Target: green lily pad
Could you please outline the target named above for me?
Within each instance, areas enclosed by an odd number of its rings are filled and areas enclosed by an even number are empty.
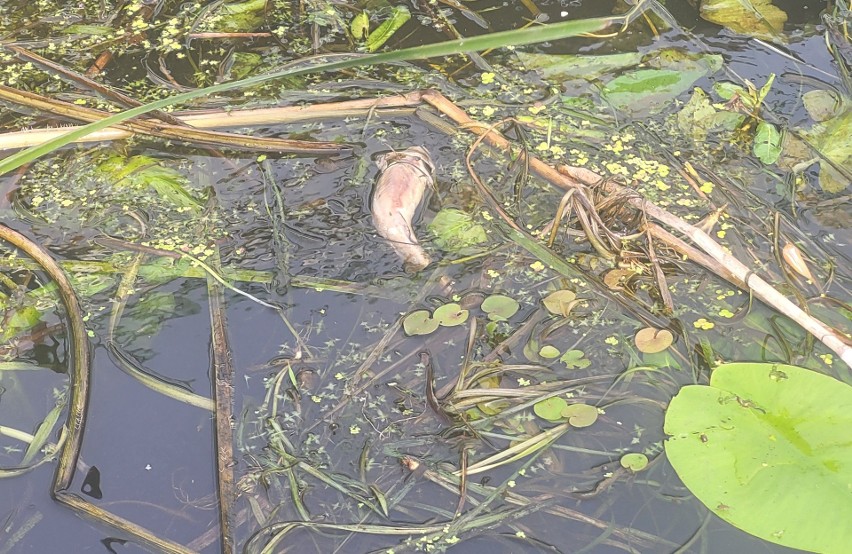
[[[673,342],[674,337],[671,332],[665,329],[658,329],[651,327],[647,327],[638,331],[635,337],[635,344],[640,352],[651,354],[661,352],[667,349]]]
[[[578,428],[587,427],[593,424],[597,419],[599,414],[597,408],[586,404],[579,403],[570,405],[564,408],[561,413],[563,418],[567,418],[570,425]]]
[[[472,216],[466,212],[453,208],[444,208],[437,214],[429,224],[428,228],[435,237],[435,242],[442,250],[453,252],[459,252],[463,250],[487,242],[487,236],[484,228],[475,222]]]
[[[407,315],[403,320],[403,328],[406,334],[410,336],[419,335],[426,335],[435,331],[438,326],[438,321],[432,317],[431,313],[427,310],[417,310]]]
[[[643,469],[648,465],[648,460],[647,456],[641,453],[629,453],[622,456],[619,463],[625,468],[635,472],[641,471]]]
[[[753,152],[764,164],[769,165],[775,163],[780,156],[782,148],[781,145],[781,134],[773,124],[762,121],[758,124],[753,144]]]
[[[506,320],[514,315],[519,310],[520,306],[518,302],[512,298],[505,295],[497,294],[493,294],[484,299],[481,305],[481,309],[487,313],[490,320],[497,321]]]
[[[543,419],[550,421],[560,421],[564,419],[562,413],[564,409],[568,407],[567,403],[562,397],[551,397],[537,403],[532,407],[535,414]]]
[[[709,56],[705,58],[693,59],[676,51],[667,51],[665,55],[653,61],[658,68],[634,70],[623,74],[609,82],[602,88],[601,95],[616,109],[633,113],[652,112],[669,105],[674,98],[691,88],[698,79],[717,70],[720,63],[717,57]]]
[[[709,386],[685,386],[671,402],[666,414],[664,429],[669,438],[665,444],[666,455],[683,482],[696,497],[717,515],[742,530],[777,544],[814,552],[848,552],[852,539],[852,444],[849,431],[852,427],[852,387],[830,377],[796,366],[762,363],[734,363],[718,366],[712,375]]]
[[[560,355],[560,351],[552,345],[545,345],[541,347],[538,353],[542,358],[547,359],[552,359],[556,358]]]
[[[460,325],[464,323],[468,319],[469,311],[461,308],[461,306],[457,303],[449,303],[435,309],[433,317],[440,326],[449,327]]]
[[[573,291],[567,290],[559,290],[551,293],[544,298],[543,303],[546,309],[552,314],[567,317],[572,308],[577,304],[576,295]]]
[[[567,369],[582,369],[591,365],[591,361],[586,358],[584,352],[580,350],[569,350],[564,353],[560,359],[566,366]]]

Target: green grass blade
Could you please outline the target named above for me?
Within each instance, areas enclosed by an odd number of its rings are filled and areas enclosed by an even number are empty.
[[[446,56],[464,52],[477,51],[492,48],[538,43],[576,36],[601,30],[620,19],[614,18],[595,18],[563,22],[516,30],[498,32],[471,38],[466,38],[365,56],[302,68],[290,69],[219,84],[193,91],[183,93],[136,107],[84,126],[38,145],[16,153],[0,161],[0,175],[4,174],[94,132],[144,114],[208,95],[251,86],[285,76],[297,76],[312,73],[385,63]]]

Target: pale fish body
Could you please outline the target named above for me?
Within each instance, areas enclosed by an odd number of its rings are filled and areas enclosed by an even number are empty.
[[[422,147],[413,147],[402,151],[388,153],[378,158],[377,163],[380,173],[372,194],[371,209],[374,225],[379,235],[389,241],[390,245],[401,259],[407,272],[416,272],[426,267],[431,261],[415,236],[412,226],[414,215],[422,200],[427,187],[434,185],[434,164],[427,150]]]

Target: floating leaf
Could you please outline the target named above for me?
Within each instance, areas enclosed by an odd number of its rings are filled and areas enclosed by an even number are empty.
[[[647,327],[636,333],[635,340],[635,344],[640,352],[651,354],[661,352],[669,347],[673,342],[673,336],[670,331],[663,329],[662,330],[651,327]]]
[[[852,167],[852,108],[847,108],[842,114],[837,117],[814,126],[807,134],[824,157],[832,163],[825,160],[820,161],[820,171],[819,180],[821,188],[828,193],[837,193],[843,191],[849,184],[843,173],[834,167],[847,168]]]
[[[458,252],[464,249],[481,244],[487,241],[487,236],[484,228],[480,225],[475,223],[471,215],[461,210],[453,208],[444,208],[436,215],[428,226],[429,230],[435,235],[435,243],[445,251]]]
[[[359,41],[366,39],[369,33],[369,14],[365,11],[361,11],[354,17],[350,23],[350,30],[354,38]]]
[[[641,471],[643,469],[648,465],[648,460],[647,456],[641,453],[627,453],[621,457],[620,464],[625,468],[635,472]]]
[[[431,313],[427,310],[417,310],[407,315],[403,320],[403,328],[406,334],[410,336],[419,335],[426,335],[435,331],[438,326],[438,321],[432,317]]]
[[[839,114],[842,107],[842,99],[834,91],[826,90],[812,90],[803,94],[802,98],[805,109],[813,120],[819,122],[826,121],[835,117]]]
[[[539,354],[542,358],[549,359],[554,359],[560,355],[560,351],[552,345],[545,345],[539,350]]]
[[[127,157],[116,155],[109,158],[95,168],[102,178],[116,186],[128,187],[142,189],[149,187],[153,188],[157,194],[177,207],[194,210],[200,210],[202,206],[185,190],[186,179],[176,170],[161,165],[156,159],[142,155]]]
[[[220,4],[215,16],[211,21],[215,21],[215,30],[221,32],[251,32],[258,28],[263,22],[263,15],[266,8],[267,0],[247,0],[240,2],[224,3]]]
[[[686,385],[670,403],[665,417],[664,432],[671,437],[664,443],[667,457],[686,486],[714,513],[740,529],[774,543],[807,551],[833,553],[848,552],[852,541],[850,486],[852,482],[852,441],[848,438],[852,424],[852,387],[830,377],[797,366],[763,363],[733,363],[719,366],[711,373],[710,386]]]
[[[778,39],[787,19],[787,13],[772,5],[771,0],[703,0],[700,5],[700,16],[706,20],[728,28],[734,32],[762,39]]]
[[[519,310],[520,306],[518,302],[512,298],[505,295],[497,294],[486,297],[481,305],[481,309],[487,313],[490,320],[495,321],[505,320],[513,316]]]
[[[537,403],[533,406],[533,410],[540,418],[550,421],[559,421],[564,419],[562,413],[568,406],[567,402],[562,397],[551,397]]]
[[[550,293],[543,301],[545,307],[551,314],[567,317],[576,303],[576,295],[573,291],[567,290],[559,290]]]
[[[564,363],[568,369],[582,369],[591,365],[591,361],[585,358],[585,354],[580,350],[569,350],[564,353],[560,359],[560,361]]]
[[[589,80],[614,70],[639,64],[642,60],[643,54],[633,52],[595,56],[585,55],[557,55],[534,53],[527,53],[519,50],[516,54],[524,66],[529,69],[533,69],[546,79],[563,81],[573,79],[580,79]]]
[[[778,159],[781,153],[781,134],[773,124],[762,121],[758,125],[754,139],[753,146],[753,152],[764,164],[769,165],[775,163]]]
[[[527,360],[536,363],[541,361],[541,356],[539,355],[540,345],[539,341],[532,337],[528,341],[524,346],[523,353]]]
[[[369,34],[366,41],[366,47],[369,52],[373,52],[378,49],[400,28],[411,18],[410,13],[407,7],[403,6],[394,7],[390,17],[381,24],[376,30]]]
[[[433,316],[436,321],[442,326],[449,327],[460,325],[464,323],[467,319],[469,314],[469,310],[462,309],[460,305],[456,303],[448,303],[436,309]]]
[[[651,112],[667,105],[677,96],[690,89],[698,79],[717,70],[721,65],[721,59],[717,56],[692,57],[678,50],[669,49],[648,63],[659,68],[635,70],[624,74],[607,83],[600,93],[614,108],[634,113],[641,112]]]
[[[599,414],[596,407],[579,403],[570,405],[564,408],[561,413],[563,418],[567,418],[571,426],[579,428],[587,427],[593,424],[597,419]]]

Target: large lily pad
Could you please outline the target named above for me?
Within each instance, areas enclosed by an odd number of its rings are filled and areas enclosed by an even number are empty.
[[[796,366],[759,363],[734,363],[720,366],[713,372],[709,386],[685,386],[670,403],[665,420],[665,431],[670,437],[664,446],[669,460],[687,487],[713,512],[740,529],[774,543],[815,552],[830,553],[848,552],[852,541],[852,437],[852,387],[834,379]]]
[[[771,0],[705,0],[700,7],[700,14],[703,19],[724,26],[735,32],[751,36],[755,38],[781,40],[781,32],[787,20],[787,14],[772,4]]]

